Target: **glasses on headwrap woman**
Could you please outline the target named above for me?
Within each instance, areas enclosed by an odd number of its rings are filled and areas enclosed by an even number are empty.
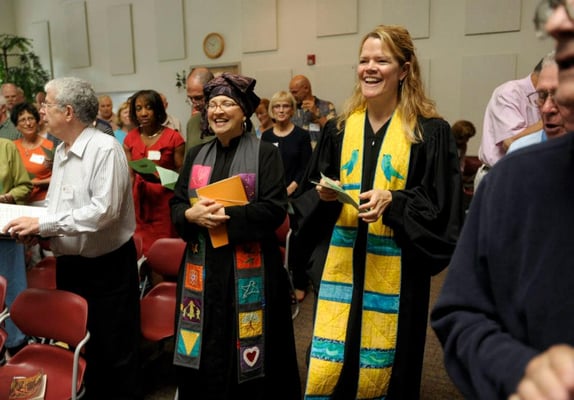
[[[210,101],[207,106],[206,108],[210,111],[214,111],[219,107],[222,111],[226,112],[230,110],[234,107],[239,106],[237,103],[230,101],[224,101],[220,103],[212,102]]]

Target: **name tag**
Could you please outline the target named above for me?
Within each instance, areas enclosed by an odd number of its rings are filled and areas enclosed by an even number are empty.
[[[314,132],[319,132],[321,129],[320,125],[316,123],[310,123],[309,126],[309,131]]]
[[[160,160],[161,156],[161,152],[157,150],[149,150],[148,153],[147,158],[150,160]]]
[[[70,185],[63,185],[62,188],[62,199],[67,200],[71,200],[74,198],[73,187]]]
[[[31,163],[40,164],[40,165],[44,163],[45,157],[45,156],[38,154],[32,154],[31,158],[30,156],[30,161]]]

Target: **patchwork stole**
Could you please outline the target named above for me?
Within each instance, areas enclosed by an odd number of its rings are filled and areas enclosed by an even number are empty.
[[[387,393],[394,359],[397,333],[401,272],[401,251],[393,240],[393,230],[378,221],[368,225],[362,316],[359,376],[357,399],[384,399]],[[343,365],[345,354],[345,341],[353,289],[353,255],[358,225],[358,211],[348,204],[344,204],[333,232],[321,282],[315,319],[305,399],[329,399],[338,381]],[[378,159],[373,188],[388,190],[405,189],[411,146],[405,136],[399,112],[395,111],[386,133]],[[359,202],[363,165],[365,110],[353,113],[347,120],[341,156],[340,180],[344,188]]]
[[[265,303],[264,292],[264,264],[260,243],[252,242],[234,246],[234,257],[237,336],[238,383],[264,376],[264,308]],[[177,325],[174,359],[174,364],[196,369],[200,368],[203,330],[204,283],[205,275],[205,255],[206,245],[209,241],[208,235],[198,234],[196,240],[187,244],[184,275],[179,309],[180,313]],[[242,135],[230,169],[230,176],[240,175],[249,201],[257,199],[257,180],[259,153],[259,140],[253,135]],[[216,157],[216,140],[201,149],[194,161],[190,175],[189,188],[190,201],[193,205],[198,199],[195,189],[209,184]]]

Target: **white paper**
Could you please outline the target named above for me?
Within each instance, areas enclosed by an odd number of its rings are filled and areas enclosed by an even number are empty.
[[[40,207],[10,204],[0,203],[0,234],[8,235],[2,229],[12,220],[22,216],[39,217],[45,215],[47,208],[45,207]]]
[[[323,186],[329,189],[333,190],[337,192],[337,198],[340,202],[349,204],[358,210],[359,204],[340,186],[333,180],[329,178],[322,173],[321,172],[321,176],[324,182]],[[312,181],[311,182],[317,185],[321,185],[321,183]]]

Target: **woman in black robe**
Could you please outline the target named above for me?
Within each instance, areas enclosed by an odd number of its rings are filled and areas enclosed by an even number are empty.
[[[417,399],[419,395],[429,299],[430,277],[446,267],[453,252],[463,218],[461,203],[461,181],[456,147],[448,123],[439,117],[432,102],[425,97],[412,41],[404,28],[396,26],[380,26],[365,36],[361,44],[357,86],[342,117],[327,124],[307,171],[308,181],[320,182],[316,186],[309,183],[300,190],[294,201],[296,231],[292,241],[293,259],[296,263],[309,263],[311,276],[318,298],[306,393],[333,399],[366,398]],[[388,279],[382,271],[383,265],[375,264],[375,273],[367,273],[368,245],[373,235],[371,225],[380,225],[392,233],[392,246],[400,255],[400,275],[395,313],[398,320],[395,343],[388,352],[394,356],[386,366],[390,379],[361,378],[363,373],[370,374],[380,366],[375,360],[367,369],[361,341],[372,334],[362,332],[380,332],[385,326],[371,326],[364,316],[372,311],[372,276],[381,281]],[[333,304],[333,275],[324,280],[327,262],[335,262],[351,270],[351,282],[340,286],[349,296],[340,302],[348,304],[349,310],[344,322],[346,329],[342,340],[325,340],[326,325],[338,325],[338,316],[319,306],[323,299]],[[340,182],[361,203],[358,211],[336,201],[336,192],[327,188],[321,174]],[[395,142],[402,141],[406,149],[403,174],[390,168],[385,163],[393,165],[400,157],[384,146],[390,136]],[[354,231],[355,235],[345,254],[340,239],[340,232]],[[389,187],[376,185],[394,175],[404,182]],[[347,179],[355,165],[363,166],[355,182]],[[355,215],[353,224],[339,227],[346,216]],[[339,373],[327,369],[328,362],[338,365]],[[331,379],[330,388],[326,390],[323,382]],[[330,251],[334,251],[333,261],[327,261]],[[371,389],[366,388],[366,381],[372,381]],[[312,374],[323,378],[316,379],[313,386]]]
[[[179,301],[174,362],[177,366],[177,381],[180,400],[197,399],[234,399],[238,398],[267,399],[301,399],[301,388],[297,364],[290,304],[289,281],[283,265],[275,231],[286,218],[287,200],[282,163],[277,148],[250,135],[250,116],[260,101],[253,91],[255,81],[250,78],[225,73],[206,84],[204,90],[207,103],[203,118],[218,140],[189,149],[171,201],[172,220],[178,232],[188,244],[178,283]],[[212,199],[198,197],[194,189],[240,174],[249,203],[245,205],[223,205]],[[225,224],[229,244],[214,248],[210,240],[211,229]]]

